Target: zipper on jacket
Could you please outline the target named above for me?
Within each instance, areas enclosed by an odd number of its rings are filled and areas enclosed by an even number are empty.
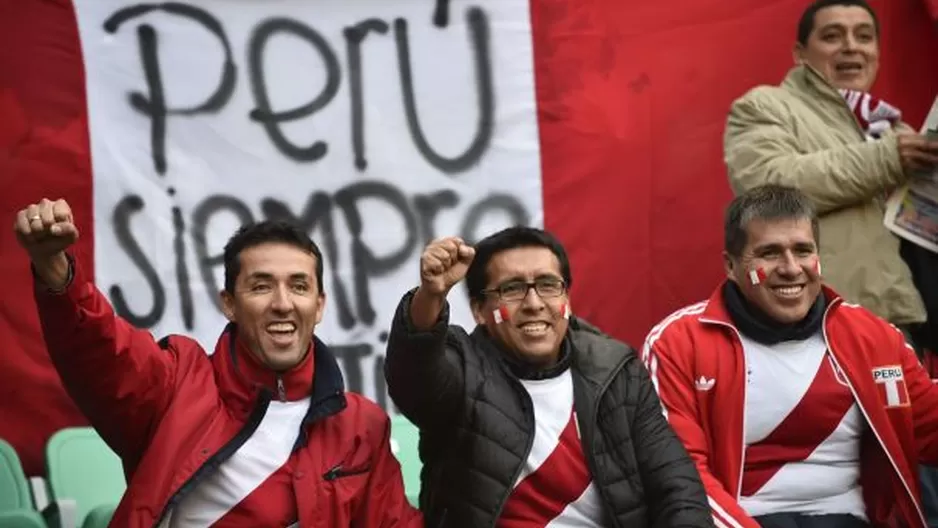
[[[832,308],[840,303],[832,302],[825,310],[822,320],[822,335],[829,354],[837,369],[845,373],[844,377],[856,403],[893,468],[903,485],[915,508],[923,525],[927,525],[925,518],[912,492],[896,464],[863,405],[851,381],[844,371],[836,358],[828,338],[826,326],[828,315]],[[741,489],[746,447],[745,442],[745,417],[746,383],[744,383],[743,394],[743,429],[742,462],[739,478],[740,485],[735,499],[738,501],[741,493]],[[701,321],[728,327],[734,331],[741,343],[739,332],[733,325],[717,320],[701,318]],[[744,373],[746,368],[745,354],[743,349],[743,355]]]
[[[826,328],[827,310],[823,319],[822,333],[830,356],[839,371],[844,372],[844,377],[853,396],[856,403],[877,440],[890,462],[891,465],[902,483],[918,514],[923,526],[928,526],[928,524],[914,494],[899,470],[897,465],[864,407],[860,398],[854,387],[852,382],[840,365],[835,355],[828,339]]]
[[[745,466],[745,460],[747,448],[746,441],[746,411],[749,373],[748,372],[748,364],[740,332],[734,325],[721,321],[711,319],[701,318],[700,321],[727,327],[733,332],[736,337],[740,348],[744,379],[743,380],[742,398],[741,429],[741,446],[740,463],[738,475],[738,485],[735,494],[735,500],[738,502],[741,496],[741,490],[744,476]]]
[[[595,455],[592,447],[593,433],[598,428],[588,427],[586,435],[581,436],[581,446],[586,456],[587,465],[591,474],[592,480],[596,480],[597,470],[597,465],[595,461]],[[625,359],[613,372],[600,388],[592,412],[591,419],[598,421],[598,416],[601,400],[612,383],[625,367],[629,359]],[[621,528],[615,513],[612,509],[612,502],[607,495],[607,492],[603,486],[597,486],[597,490],[602,500],[604,513],[615,528]],[[587,439],[589,445],[582,446],[583,439]],[[635,360],[641,361],[636,354]]]
[[[517,481],[524,468],[533,446],[535,432],[533,428],[527,438],[527,442],[521,462],[518,466],[513,475],[508,488],[499,503],[495,513],[494,522],[493,527],[496,524],[513,490],[515,482]],[[509,382],[515,386],[515,390],[522,395],[522,406],[525,414],[525,418],[530,420],[530,424],[536,428],[536,424],[533,407],[533,403],[530,396],[522,383],[509,372],[507,372]],[[508,367],[503,367],[506,371]]]
[[[368,472],[371,468],[370,465],[366,465],[359,468],[347,469],[340,463],[330,469],[323,475],[323,479],[327,481],[333,481],[339,478],[363,474]]]
[[[286,395],[286,391],[282,376],[278,375],[276,379],[276,385],[278,397],[281,402],[286,402],[287,400]]]
[[[221,464],[232,456],[254,433],[265,415],[271,399],[269,391],[261,391],[256,404],[244,426],[237,432],[235,436],[198,468],[189,478],[169,499],[153,525],[156,528],[161,524],[168,513],[177,506],[185,496],[190,492],[207,476],[215,472]]]

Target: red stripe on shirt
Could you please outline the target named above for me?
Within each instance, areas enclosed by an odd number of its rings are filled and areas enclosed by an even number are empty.
[[[504,508],[497,524],[498,528],[528,528],[543,527],[557,516],[571,503],[575,501],[584,493],[591,481],[591,477],[577,431],[575,412],[571,413],[570,419],[559,438],[557,446],[537,470],[526,477],[515,487]]]
[[[848,387],[838,381],[829,357],[826,357],[804,396],[783,421],[764,439],[747,447],[745,457],[744,473],[741,491],[741,496],[753,496],[786,464],[805,460],[825,440],[834,432],[854,403],[854,399]]]
[[[297,453],[293,453],[288,462],[269,477],[262,484],[216,521],[214,525],[234,528],[264,526],[287,526],[297,521],[297,505],[292,482]]]

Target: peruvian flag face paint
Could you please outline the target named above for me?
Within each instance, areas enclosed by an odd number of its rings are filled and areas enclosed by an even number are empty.
[[[493,311],[493,318],[496,324],[500,324],[504,322],[509,320],[509,313],[507,307],[501,304],[497,309]]]
[[[752,285],[758,285],[764,282],[766,278],[766,274],[764,268],[759,267],[749,272],[749,278]]]
[[[571,314],[571,311],[568,303],[565,303],[561,305],[560,310],[560,314],[563,319],[569,319]]]

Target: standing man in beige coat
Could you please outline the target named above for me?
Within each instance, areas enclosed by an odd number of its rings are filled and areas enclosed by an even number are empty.
[[[901,111],[869,94],[879,67],[879,24],[875,13],[865,0],[816,0],[805,11],[800,19],[794,51],[795,64],[780,86],[760,86],[751,90],[732,104],[724,139],[725,158],[731,185],[736,195],[767,183],[796,187],[809,196],[820,214],[820,256],[825,280],[850,302],[860,304],[903,330],[907,336],[928,336],[925,306],[900,251],[900,241],[883,226],[884,203],[888,193],[918,173],[938,166],[938,143],[916,133],[901,121]],[[938,473],[932,468],[921,469],[922,499],[929,526],[938,527]],[[923,251],[907,242],[904,252]],[[929,253],[924,259],[937,259]]]
[[[796,187],[809,196],[821,214],[822,261],[825,281],[842,293],[849,302],[860,304],[906,331],[927,319],[922,300],[913,283],[909,268],[899,255],[899,240],[883,226],[885,196],[917,171],[938,164],[938,142],[930,141],[901,122],[898,110],[868,94],[879,68],[879,24],[875,13],[864,0],[818,0],[808,7],[800,21],[794,53],[796,64],[780,86],[759,86],[733,103],[725,132],[725,158],[732,187],[737,194],[763,184],[772,183]]]

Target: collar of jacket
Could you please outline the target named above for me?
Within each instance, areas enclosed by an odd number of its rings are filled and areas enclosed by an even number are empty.
[[[731,319],[742,334],[762,344],[771,345],[786,341],[802,341],[816,334],[821,330],[826,302],[822,291],[803,320],[793,324],[788,324],[777,322],[747,300],[738,286],[735,282],[727,280],[723,287],[723,297],[724,305]]]
[[[842,116],[848,122],[853,124],[859,134],[865,139],[866,131],[859,122],[842,95],[823,75],[820,71],[806,64],[802,64],[792,68],[786,76],[782,84],[784,88],[803,98],[808,98],[822,101],[833,106]]]
[[[781,85],[802,95],[815,96],[821,96],[842,107],[849,110],[846,101],[836,88],[816,69],[806,64],[801,64],[790,69]]]
[[[345,407],[344,390],[344,381],[337,361],[327,346],[314,335],[310,352],[302,362],[286,372],[279,374],[261,365],[237,338],[237,326],[230,323],[219,339],[212,357],[220,392],[225,401],[249,412],[262,392],[266,392],[272,400],[282,399],[294,401],[307,397],[311,398],[310,410],[304,423],[338,411]],[[284,393],[282,398],[278,390],[278,378],[283,383]],[[334,402],[322,408],[322,404]]]
[[[570,318],[568,334],[571,344],[573,359],[573,368],[586,380],[598,388],[604,387],[615,377],[630,358],[636,358],[634,350],[624,342],[619,341],[604,333],[598,328],[581,318],[575,316]]]
[[[705,323],[713,323],[730,327],[738,332],[740,331],[734,322],[727,308],[723,290],[725,286],[725,280],[716,289],[705,303],[693,305],[699,307],[703,305],[702,313],[700,313],[699,320]],[[843,302],[842,297],[833,289],[825,285],[820,289],[825,301],[824,308],[824,314],[828,313],[833,309]]]

